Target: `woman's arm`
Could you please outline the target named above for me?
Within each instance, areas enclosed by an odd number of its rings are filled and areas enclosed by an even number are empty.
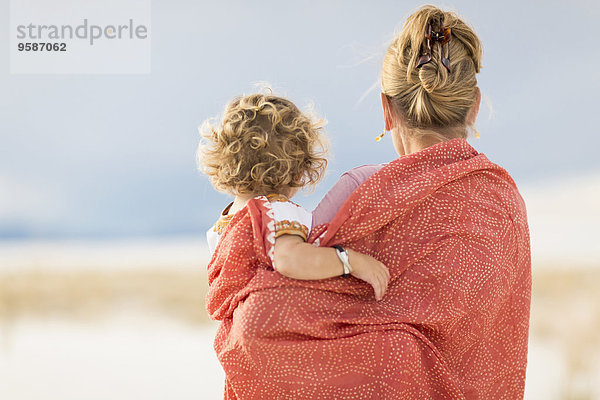
[[[283,275],[291,278],[303,280],[314,280],[325,279],[340,276],[343,272],[343,266],[336,253],[335,248],[325,247],[317,247],[305,242],[299,235],[284,234],[276,238],[274,252],[274,269]],[[381,300],[389,282],[390,275],[386,266],[373,257],[348,249],[349,261],[352,267],[352,275],[372,285],[374,289],[376,299]]]

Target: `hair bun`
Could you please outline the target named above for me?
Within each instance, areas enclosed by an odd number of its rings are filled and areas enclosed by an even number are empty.
[[[419,68],[418,76],[422,86],[425,91],[431,93],[446,86],[449,76],[447,69],[440,63],[438,59],[434,58],[428,63]]]
[[[480,40],[472,29],[453,12],[446,12],[434,6],[423,6],[408,17],[401,31],[390,45],[383,61],[381,76],[382,91],[392,100],[396,111],[404,117],[410,127],[449,126],[464,124],[468,113],[475,101],[477,84],[476,75],[481,65],[482,48]],[[436,33],[435,40],[427,39],[428,26]],[[446,39],[446,29],[450,29],[451,40],[441,45]],[[445,58],[450,60],[449,70],[442,63]],[[427,54],[431,59],[421,64],[421,58]],[[444,31],[444,39],[440,41],[440,31]]]

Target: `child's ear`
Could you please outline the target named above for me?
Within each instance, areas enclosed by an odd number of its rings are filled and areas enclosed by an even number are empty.
[[[292,180],[292,184],[297,185],[302,185],[303,174],[297,174]]]
[[[294,197],[300,189],[300,187],[293,187],[289,189],[287,196],[290,199]]]

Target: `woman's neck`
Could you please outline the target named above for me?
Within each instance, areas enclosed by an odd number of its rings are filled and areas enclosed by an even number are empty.
[[[406,154],[410,154],[415,153],[433,145],[438,144],[444,140],[440,138],[435,136],[427,136],[417,139],[409,140],[403,139],[404,147]]]
[[[455,131],[441,132],[430,130],[418,130],[402,131],[399,129],[392,134],[397,135],[394,141],[395,146],[397,151],[400,156],[415,153],[429,147],[455,137],[464,137],[461,133],[467,128],[460,128]]]

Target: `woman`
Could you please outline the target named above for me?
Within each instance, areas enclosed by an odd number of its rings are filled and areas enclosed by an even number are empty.
[[[318,224],[308,240],[322,246],[340,245],[375,257],[389,268],[391,275],[388,291],[381,301],[376,302],[368,285],[358,280],[335,278],[320,282],[291,280],[265,268],[259,268],[250,282],[239,286],[228,280],[231,294],[210,299],[208,306],[222,322],[214,345],[226,373],[226,399],[422,399],[426,398],[479,399],[522,398],[524,389],[531,281],[529,238],[524,204],[510,175],[464,141],[476,118],[480,100],[475,75],[480,70],[481,44],[474,32],[455,15],[427,5],[410,16],[398,37],[389,46],[382,69],[382,100],[385,124],[400,157],[383,166],[370,166],[349,171],[327,196],[312,216]],[[227,261],[210,264],[211,285],[221,285],[219,272],[228,267]],[[264,222],[256,220],[247,228],[248,242]]]

